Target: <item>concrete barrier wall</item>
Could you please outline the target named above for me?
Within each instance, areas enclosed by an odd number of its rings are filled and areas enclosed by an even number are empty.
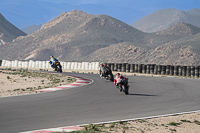
[[[12,61],[4,60],[0,60],[0,66],[6,67],[10,67],[27,68],[32,68],[47,69],[51,68],[50,63],[49,65],[49,61],[35,61],[31,60],[27,61],[17,61],[19,60]],[[80,70],[99,70],[99,62],[62,62],[61,60],[60,64],[61,63],[63,69],[67,69]]]
[[[118,63],[104,63],[107,65],[111,68],[112,71],[117,72],[125,72],[134,73],[151,74],[164,75],[175,76],[194,77],[200,77],[200,66],[180,66],[166,65],[146,64],[138,64]],[[27,61],[17,61],[19,60],[12,61],[4,60],[0,60],[0,66],[7,67],[29,68],[34,68],[47,69],[51,68],[49,61],[35,61],[31,60]],[[82,70],[99,70],[99,62],[62,62],[61,60],[60,64],[61,63],[63,69]]]

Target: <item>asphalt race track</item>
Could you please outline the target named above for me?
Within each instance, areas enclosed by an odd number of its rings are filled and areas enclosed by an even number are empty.
[[[30,95],[0,98],[0,133],[13,133],[29,131],[43,129],[77,125],[110,121],[130,119],[176,113],[200,110],[200,80],[196,79],[175,78],[159,77],[128,76],[130,88],[128,96],[120,92],[115,87],[113,83],[99,78],[99,75],[93,74],[87,74],[65,73],[70,75],[93,79],[95,82],[89,85],[65,90]]]

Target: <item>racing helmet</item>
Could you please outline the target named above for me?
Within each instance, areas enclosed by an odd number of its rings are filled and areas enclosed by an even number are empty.
[[[118,73],[117,72],[116,77],[119,77],[120,75],[120,73]]]
[[[105,63],[101,62],[100,65],[103,65]]]

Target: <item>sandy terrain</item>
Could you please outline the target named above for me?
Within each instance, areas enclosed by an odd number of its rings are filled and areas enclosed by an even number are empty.
[[[200,133],[200,112],[196,112],[198,113],[195,113],[180,115],[173,116],[163,117],[148,119],[132,121],[115,123],[106,124],[99,126],[102,128],[96,127],[102,131],[99,132],[108,131],[106,132],[117,133],[115,132],[122,133]],[[14,70],[14,71],[0,69],[0,97],[11,96],[28,94],[37,93],[35,90],[47,87],[58,86],[71,83],[69,82],[73,82],[76,80],[66,76],[51,74],[33,73],[25,71],[18,71]]]
[[[28,94],[38,93],[36,90],[40,89],[53,87],[63,85],[65,85],[75,81],[75,79],[67,76],[61,75],[52,74],[38,73],[29,72],[24,70],[25,71],[11,70],[4,70],[0,69],[0,97],[12,96]]]
[[[196,112],[198,113],[195,113],[180,115],[164,117],[160,117],[156,118],[139,120],[125,122],[113,123],[104,125],[103,131],[106,131],[112,133],[200,133],[200,112]]]

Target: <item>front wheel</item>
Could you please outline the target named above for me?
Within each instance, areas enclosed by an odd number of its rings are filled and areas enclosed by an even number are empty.
[[[59,74],[60,71],[60,67],[58,66],[56,66],[56,70]]]
[[[62,72],[62,67],[63,66],[59,65],[59,70],[61,74]]]

